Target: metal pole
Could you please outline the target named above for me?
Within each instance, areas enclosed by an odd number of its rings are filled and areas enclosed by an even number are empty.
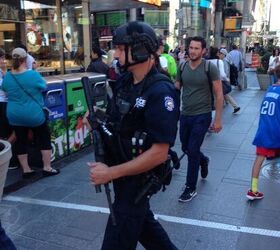
[[[84,65],[86,66],[90,64],[91,45],[93,44],[89,41],[91,41],[90,28],[90,17],[89,4],[89,0],[83,0],[82,3],[82,12],[83,18],[85,21],[83,24],[83,35],[84,59]]]
[[[60,74],[65,74],[65,68],[64,51],[63,33],[62,18],[62,11],[61,0],[56,0],[57,13],[58,21],[58,34],[59,43],[58,41],[59,46],[60,56]]]
[[[215,21],[214,38],[214,45],[219,48],[221,44],[221,38],[222,24],[222,13],[224,6],[224,0],[216,0],[215,3]]]
[[[222,12],[220,11],[215,11],[215,23],[214,40],[214,46],[218,48],[220,48],[221,43],[221,39],[222,23]]]
[[[194,4],[192,10],[192,26],[194,30],[193,31],[193,36],[197,36],[198,35],[199,23],[199,17],[200,19],[199,15],[200,1],[198,0],[194,0]]]
[[[132,8],[131,10],[130,8],[130,16],[129,20],[132,21],[136,21],[137,19],[137,17],[136,8]]]

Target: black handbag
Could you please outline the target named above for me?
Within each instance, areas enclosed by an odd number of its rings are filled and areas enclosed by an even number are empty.
[[[25,93],[37,104],[39,105],[42,110],[44,114],[46,121],[48,121],[50,113],[50,110],[46,107],[41,106],[39,102],[28,92],[26,91],[13,74],[11,72],[11,75],[15,81],[18,85],[24,92]]]
[[[226,81],[222,81],[223,96],[224,95],[225,95],[231,92],[232,90],[232,88],[229,82]]]

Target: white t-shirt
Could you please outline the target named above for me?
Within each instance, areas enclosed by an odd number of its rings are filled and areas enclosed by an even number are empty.
[[[27,57],[26,62],[27,69],[28,69],[32,70],[33,68],[33,64],[35,61],[35,60],[31,55],[27,53]]]
[[[180,52],[178,53],[179,65],[185,62],[186,61],[185,58],[185,52]]]
[[[168,67],[168,62],[166,58],[162,56],[159,56],[160,64],[162,68],[163,69],[167,71]]]
[[[4,75],[2,71],[0,69],[0,102],[7,102],[8,100],[6,94],[3,90],[1,90],[2,83],[3,81],[3,77]]]
[[[270,56],[269,63],[269,69],[275,69],[276,66],[280,64],[280,57],[278,56],[272,57],[274,56]]]
[[[224,69],[224,62],[222,60],[218,59],[210,59],[209,61],[215,65],[219,70],[220,74],[220,77],[222,81],[229,81],[229,79],[228,79]]]

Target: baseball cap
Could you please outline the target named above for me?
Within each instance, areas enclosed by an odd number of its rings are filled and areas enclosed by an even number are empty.
[[[12,58],[26,58],[27,56],[27,54],[25,50],[21,48],[15,48],[12,52]]]
[[[169,45],[166,43],[165,42],[163,49],[164,53],[169,53]]]
[[[220,53],[225,55],[226,57],[228,53],[226,49],[222,48],[223,49],[220,49],[219,53],[220,51]]]

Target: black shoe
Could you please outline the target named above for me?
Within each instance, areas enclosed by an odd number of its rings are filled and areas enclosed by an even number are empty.
[[[180,163],[177,153],[175,151],[171,151],[169,152],[171,159],[174,169],[178,170],[180,167]]]
[[[56,175],[60,173],[60,171],[61,170],[52,168],[51,170],[43,170],[43,172],[42,170],[43,176],[48,177],[48,176],[52,176]]]
[[[26,172],[22,174],[22,176],[24,179],[28,179],[34,177],[37,173],[33,170],[30,172]]]
[[[203,178],[203,179],[207,177],[208,173],[208,167],[210,159],[209,158],[205,156],[205,159],[201,160],[200,159],[201,173],[201,178]]]
[[[194,190],[188,187],[186,187],[184,191],[181,195],[178,200],[180,202],[184,202],[191,201],[197,194],[196,190],[194,188]]]
[[[235,107],[237,108],[234,108],[233,114],[237,113],[240,109],[240,107]]]

